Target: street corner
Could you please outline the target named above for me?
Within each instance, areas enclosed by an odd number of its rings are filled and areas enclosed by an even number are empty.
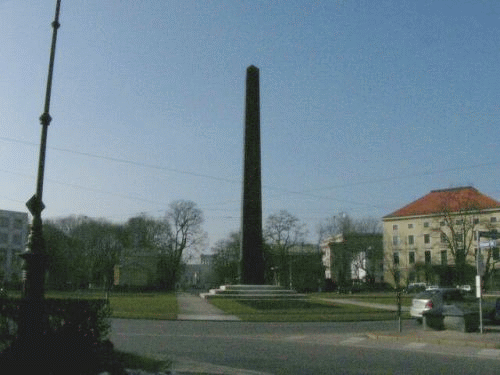
[[[415,343],[424,343],[437,345],[461,347],[471,347],[487,349],[500,349],[500,335],[496,333],[483,334],[474,332],[468,333],[464,333],[456,331],[445,330],[439,331],[422,331],[400,332],[373,332],[367,333],[367,338],[374,340],[390,342]]]

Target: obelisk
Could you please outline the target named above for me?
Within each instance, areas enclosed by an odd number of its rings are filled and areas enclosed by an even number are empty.
[[[241,243],[240,262],[240,283],[248,285],[264,285],[264,268],[262,222],[261,166],[260,143],[260,111],[259,78],[259,69],[253,66],[247,67],[246,86],[244,148],[243,186],[242,205]]]

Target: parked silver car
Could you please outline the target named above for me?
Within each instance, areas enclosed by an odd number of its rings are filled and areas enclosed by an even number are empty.
[[[465,298],[460,290],[455,288],[438,288],[434,289],[429,289],[416,295],[413,299],[409,314],[419,322],[421,322],[423,317],[423,312],[432,310],[437,311],[442,310],[444,305],[455,305],[468,310],[477,311],[478,309],[477,302],[472,299]]]

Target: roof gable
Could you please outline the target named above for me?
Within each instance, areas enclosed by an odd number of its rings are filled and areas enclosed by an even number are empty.
[[[467,210],[479,210],[500,208],[500,202],[497,201],[481,193],[476,189],[472,187],[460,187],[450,189],[434,190],[421,198],[403,207],[384,217],[384,219],[388,218],[412,216],[429,215],[438,214],[446,211],[451,212],[457,212]]]

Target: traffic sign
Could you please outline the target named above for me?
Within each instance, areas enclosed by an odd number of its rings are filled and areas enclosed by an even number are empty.
[[[499,233],[495,230],[491,230],[493,231],[479,231],[479,237],[483,237],[493,239],[497,239],[500,233]]]
[[[483,241],[479,243],[479,247],[482,248],[492,248],[497,247],[497,241],[495,240],[491,240],[489,241]]]

